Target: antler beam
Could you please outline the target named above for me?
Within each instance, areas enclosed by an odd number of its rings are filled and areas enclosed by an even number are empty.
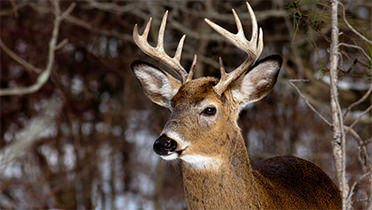
[[[134,40],[137,45],[142,51],[148,55],[153,57],[167,65],[173,69],[181,78],[182,83],[186,82],[188,75],[187,71],[181,66],[180,62],[182,51],[183,46],[186,35],[183,35],[179,43],[175,54],[173,58],[166,54],[164,47],[164,34],[168,13],[168,11],[166,11],[162,19],[161,25],[159,31],[158,37],[158,41],[156,47],[152,47],[147,40],[151,25],[152,18],[149,19],[147,23],[144,31],[142,35],[139,36],[137,23],[135,26],[133,32],[133,36]],[[196,56],[194,56],[193,64],[192,69],[195,65],[196,61]]]
[[[248,55],[247,59],[243,63],[230,73],[226,73],[222,64],[222,59],[220,59],[221,71],[221,77],[218,83],[214,88],[217,94],[221,95],[227,88],[231,82],[235,80],[246,71],[247,71],[252,64],[258,59],[262,52],[263,48],[263,32],[261,28],[258,31],[257,21],[254,13],[251,7],[248,2],[246,4],[251,18],[252,24],[252,34],[250,42],[246,39],[241,22],[237,14],[233,8],[232,11],[236,24],[238,31],[236,34],[231,33],[208,19],[205,20],[207,24],[237,47],[247,53]]]

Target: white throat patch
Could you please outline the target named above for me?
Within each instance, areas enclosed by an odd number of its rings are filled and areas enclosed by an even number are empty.
[[[184,155],[180,157],[182,160],[189,164],[194,168],[204,170],[218,170],[221,164],[221,163],[220,159],[211,157],[208,157],[200,155]]]

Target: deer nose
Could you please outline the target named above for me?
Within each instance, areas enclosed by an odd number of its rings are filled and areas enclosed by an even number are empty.
[[[153,149],[158,155],[167,155],[171,152],[173,152],[176,150],[177,146],[177,142],[174,140],[170,138],[164,134],[163,134],[154,142]]]

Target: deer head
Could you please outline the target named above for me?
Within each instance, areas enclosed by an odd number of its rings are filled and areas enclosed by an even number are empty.
[[[247,53],[247,57],[243,63],[231,72],[227,74],[220,57],[220,66],[221,78],[205,77],[193,79],[194,67],[198,57],[195,55],[188,74],[180,63],[181,56],[185,35],[180,39],[174,58],[167,55],[163,47],[164,33],[168,12],[164,14],[160,27],[157,46],[153,48],[147,41],[152,19],[150,18],[142,35],[139,35],[137,24],[134,28],[133,35],[135,42],[142,51],[165,64],[177,74],[179,78],[173,76],[165,71],[147,63],[140,61],[133,62],[131,66],[145,93],[154,103],[167,108],[171,111],[171,115],[158,139],[154,143],[153,150],[164,159],[171,160],[179,158],[194,166],[209,165],[214,167],[219,165],[224,158],[230,155],[229,145],[233,145],[229,136],[240,135],[240,130],[237,124],[237,120],[239,113],[247,104],[255,102],[261,99],[270,92],[276,82],[282,61],[281,56],[273,55],[256,62],[263,49],[263,35],[262,28],[258,29],[256,18],[248,2],[247,6],[252,22],[252,33],[250,41],[246,39],[241,22],[234,9],[232,11],[238,31],[236,34],[231,33],[205,18],[207,24],[241,50]]]

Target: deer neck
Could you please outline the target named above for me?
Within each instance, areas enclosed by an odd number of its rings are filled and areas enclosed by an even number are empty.
[[[210,165],[206,165],[205,167],[196,167],[193,165],[186,162],[182,163],[183,180],[188,207],[190,209],[259,209],[259,202],[258,198],[260,193],[256,185],[249,159],[243,139],[238,128],[230,132],[225,134],[226,144],[217,165],[210,167]]]

